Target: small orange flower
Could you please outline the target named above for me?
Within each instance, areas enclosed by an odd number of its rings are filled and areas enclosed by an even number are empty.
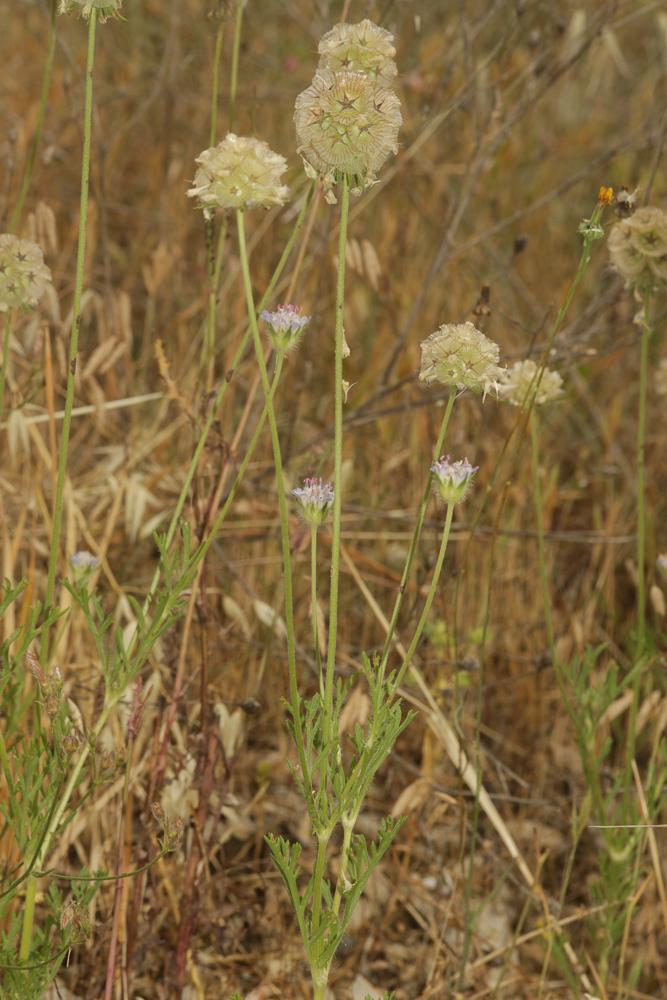
[[[600,188],[598,194],[598,205],[611,205],[614,198],[614,192],[612,186],[602,186]]]

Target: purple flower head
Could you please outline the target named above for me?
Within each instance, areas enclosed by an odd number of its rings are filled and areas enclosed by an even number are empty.
[[[472,466],[466,458],[452,463],[448,456],[441,458],[430,467],[435,479],[435,486],[442,499],[447,503],[457,503],[464,499],[474,475],[478,471],[478,467]]]
[[[330,483],[324,481],[320,478],[305,478],[303,487],[292,490],[292,494],[296,496],[301,506],[301,511],[305,521],[316,527],[324,523],[330,511],[334,501],[334,492]]]
[[[70,564],[76,572],[81,573],[95,569],[100,565],[100,558],[86,550],[80,550],[70,556]]]
[[[310,316],[302,314],[296,305],[282,305],[272,312],[265,310],[259,316],[266,324],[269,338],[273,347],[278,351],[282,353],[295,348],[311,318]]]

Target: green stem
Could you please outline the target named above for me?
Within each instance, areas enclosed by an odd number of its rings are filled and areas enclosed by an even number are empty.
[[[334,897],[332,905],[332,911],[337,916],[339,911],[342,895],[342,889],[346,880],[351,840],[354,827],[356,820],[356,815],[354,818],[350,817],[344,818],[342,822],[343,828],[343,839],[340,856],[339,870]]]
[[[642,329],[640,353],[640,371],[637,439],[637,568],[638,574],[637,597],[638,629],[638,656],[644,655],[646,643],[646,582],[645,578],[646,542],[645,470],[647,395],[649,348],[651,329],[649,317],[650,297],[648,291],[644,299],[642,315]]]
[[[211,147],[215,145],[217,140],[217,124],[220,82],[220,68],[223,38],[224,34],[224,20],[220,16],[215,42],[212,83],[211,104],[211,115],[209,139],[209,143]]]
[[[230,83],[229,114],[229,129],[232,133],[235,127],[236,107],[236,103],[238,84],[238,73],[241,33],[244,8],[245,4],[241,0],[237,0],[236,14],[234,30]]]
[[[305,788],[309,787],[309,768],[306,760],[296,668],[295,637],[293,606],[293,584],[289,536],[289,523],[280,444],[273,402],[271,396],[262,343],[259,332],[250,276],[243,211],[237,211],[236,216],[240,258],[247,311],[263,390],[267,406],[267,413],[272,443],[280,518],[282,555],[283,559],[285,619],[287,635],[290,698],[295,740]]]
[[[448,503],[444,527],[439,551],[430,586],[418,624],[408,648],[402,665],[392,685],[392,693],[396,692],[402,681],[410,665],[416,649],[421,638],[435,595],[440,577],[449,539],[455,503]]]
[[[24,170],[20,190],[9,223],[9,232],[14,233],[18,229],[27,195],[31,182],[44,123],[46,110],[51,83],[54,59],[56,35],[56,21],[57,5],[56,0],[51,0],[51,4],[46,62],[45,62],[36,124]]]
[[[230,383],[224,378],[218,390],[203,427],[186,473],[166,534],[166,549],[171,546],[195,475],[213,423],[216,418]],[[292,232],[265,292],[258,306],[258,311],[262,310],[269,301],[282,274],[303,224],[314,190],[312,184],[309,193],[305,199],[296,221]],[[251,334],[250,326],[248,326],[231,361],[230,370],[234,371],[244,354]],[[143,611],[145,615],[156,593],[160,578],[161,570],[159,565],[155,571],[143,605]]]
[[[321,914],[322,894],[322,883],[324,876],[328,843],[330,836],[328,832],[325,834],[318,834],[317,841],[317,848],[315,864],[313,875],[312,910],[311,915],[311,936],[315,935],[319,927]]]
[[[84,122],[78,242],[69,352],[66,395],[61,434],[54,506],[52,532],[45,599],[45,609],[50,608],[53,604],[55,589],[55,578],[59,552],[64,492],[76,374],[78,343],[85,262],[92,128],[93,92],[93,77],[97,15],[97,8],[92,7],[88,23],[88,41],[85,83]],[[41,656],[43,663],[48,659],[49,631],[44,629],[41,646]]]
[[[635,669],[632,690],[632,701],[629,715],[626,760],[626,796],[629,806],[632,783],[632,762],[635,756],[637,719],[641,689],[642,670],[638,669],[638,665],[646,651],[646,531],[645,468],[648,366],[651,329],[649,313],[650,305],[650,295],[648,291],[644,293],[641,326],[639,398],[637,436],[637,638]]]
[[[2,367],[0,373],[0,424],[4,414],[4,401],[6,384],[8,371],[11,329],[12,325],[13,311],[9,311],[5,320],[5,326],[3,339],[2,356]]]
[[[531,448],[533,487],[538,544],[539,569],[543,598],[546,634],[548,647],[552,664],[555,665],[555,647],[550,592],[545,554],[543,509],[539,463],[539,450],[537,420],[535,411],[531,409],[530,418]]]
[[[433,482],[433,473],[429,471],[425,488],[418,508],[415,526],[400,583],[384,645],[379,669],[381,681],[383,680],[397,622],[423,525]],[[441,455],[446,433],[458,391],[452,387],[449,396],[433,454],[433,462],[437,461]]]
[[[322,674],[322,669],[318,628],[317,583],[317,525],[311,524],[311,609],[312,629],[314,652],[318,677],[318,681],[322,698],[324,695],[324,682]]]
[[[331,731],[333,714],[333,687],[337,634],[338,601],[342,507],[342,449],[343,427],[343,370],[346,245],[349,210],[349,184],[346,174],[342,181],[335,316],[334,422],[334,490],[331,567],[331,581],[329,611],[327,656],[325,682],[323,729],[324,742],[327,747],[333,735]]]

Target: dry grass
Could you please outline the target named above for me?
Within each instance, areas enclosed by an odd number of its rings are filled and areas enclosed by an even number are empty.
[[[441,323],[472,318],[501,345],[506,361],[538,354],[579,257],[578,222],[591,213],[599,184],[640,186],[639,197],[665,206],[667,19],[661,3],[388,2],[351,1],[349,18],[380,17],[396,33],[404,120],[401,153],[352,212],[346,328],[351,350],[346,424],[340,670],[354,674],[361,652],[379,646],[385,634],[372,600],[386,612],[394,596],[444,398],[416,384],[419,341]],[[407,686],[420,711],[373,788],[361,825],[369,832],[393,809],[409,819],[368,894],[332,979],[335,998],[348,998],[357,973],[401,998],[574,996],[554,963],[543,976],[545,911],[568,922],[570,941],[594,996],[667,996],[666,926],[659,898],[661,829],[636,886],[638,898],[625,945],[627,969],[641,951],[643,967],[636,989],[623,992],[613,976],[599,989],[590,886],[601,846],[598,832],[584,831],[562,910],[556,906],[571,845],[570,813],[586,792],[573,734],[548,661],[539,588],[528,445],[502,471],[473,533],[470,528],[516,414],[493,401],[461,398],[447,449],[480,465],[478,494],[457,513],[452,547],[432,615],[433,630],[419,652],[424,687]],[[85,310],[65,512],[64,551],[88,548],[103,556],[98,585],[119,626],[130,622],[127,595],[144,596],[157,559],[150,533],[168,521],[206,409],[197,370],[207,292],[204,226],[185,194],[207,135],[214,28],[204,5],[187,0],[127,2],[126,20],[100,29]],[[290,775],[281,701],[288,687],[283,640],[261,621],[261,602],[281,608],[281,567],[268,435],[210,558],[190,617],[163,641],[150,666],[149,697],[134,754],[120,865],[132,870],[156,852],[149,807],[189,764],[198,770],[184,807],[190,823],[181,849],[124,886],[120,941],[129,998],[226,997],[236,989],[252,1000],[310,996],[302,951],[286,897],[261,839],[268,830],[303,838],[307,823]],[[632,303],[600,246],[550,361],[564,374],[566,398],[542,414],[543,488],[558,651],[563,660],[604,642],[599,671],[615,660],[625,670],[634,610],[634,446],[638,353]],[[19,620],[44,588],[58,419],[63,393],[77,217],[84,29],[74,18],[60,18],[52,93],[24,229],[45,245],[56,291],[14,331],[10,398],[14,414],[3,435],[0,477],[4,576],[30,582]],[[332,459],[331,401],[336,213],[320,201],[311,215],[304,255],[293,256],[283,288],[314,317],[300,350],[290,358],[277,405],[288,478],[329,473]],[[310,80],[318,37],[342,12],[334,0],[250,0],[244,21],[237,131],[260,136],[289,158],[293,191],[303,185],[291,124],[294,97]],[[41,3],[22,3],[3,28],[3,210],[9,215],[36,115],[47,23]],[[241,457],[262,397],[251,357],[236,370],[186,512],[199,528],[222,472]],[[120,769],[84,806],[61,839],[52,865],[114,868],[125,734],[117,718],[105,736]],[[453,764],[440,718],[455,729],[474,760],[478,695],[483,783],[524,861],[524,873],[482,809],[468,904],[465,889],[475,796]],[[76,613],[62,629],[56,655],[70,696],[90,726],[102,694],[93,650]],[[58,980],[78,998],[102,996],[114,898],[109,887],[95,897],[93,941],[74,952]],[[649,568],[665,545],[664,403],[651,392],[649,403]],[[223,378],[243,328],[245,312],[234,239],[228,239],[219,304],[217,380]],[[253,276],[260,294],[288,233],[292,210],[250,217]],[[293,524],[302,678],[310,678],[307,539],[295,517]],[[437,522],[433,507],[399,634],[409,636],[435,553]],[[646,746],[664,737],[667,709],[663,687],[655,685],[640,714]],[[464,985],[459,980],[466,908],[477,914]],[[169,718],[180,657],[184,681],[161,759],[164,721]],[[653,638],[665,666],[664,626],[652,610]],[[622,737],[627,703],[608,731]],[[227,76],[232,28],[225,38],[223,81]]]

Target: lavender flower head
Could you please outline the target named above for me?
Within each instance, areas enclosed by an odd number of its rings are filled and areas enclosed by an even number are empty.
[[[310,321],[311,317],[301,313],[297,306],[291,305],[282,305],[272,312],[265,310],[259,315],[267,327],[267,331],[270,342],[276,351],[284,353],[296,347],[306,327]]]
[[[448,504],[456,504],[464,499],[469,489],[473,477],[479,468],[473,466],[465,459],[450,463],[449,455],[441,458],[430,467],[435,479],[435,487],[443,501]]]
[[[100,558],[86,550],[81,550],[74,553],[70,558],[70,563],[74,570],[80,574],[96,568],[100,565]]]
[[[320,478],[305,478],[303,488],[296,488],[291,491],[297,498],[301,506],[301,512],[305,521],[312,526],[317,527],[325,521],[332,507],[334,500],[334,492],[330,483],[324,481]]]

